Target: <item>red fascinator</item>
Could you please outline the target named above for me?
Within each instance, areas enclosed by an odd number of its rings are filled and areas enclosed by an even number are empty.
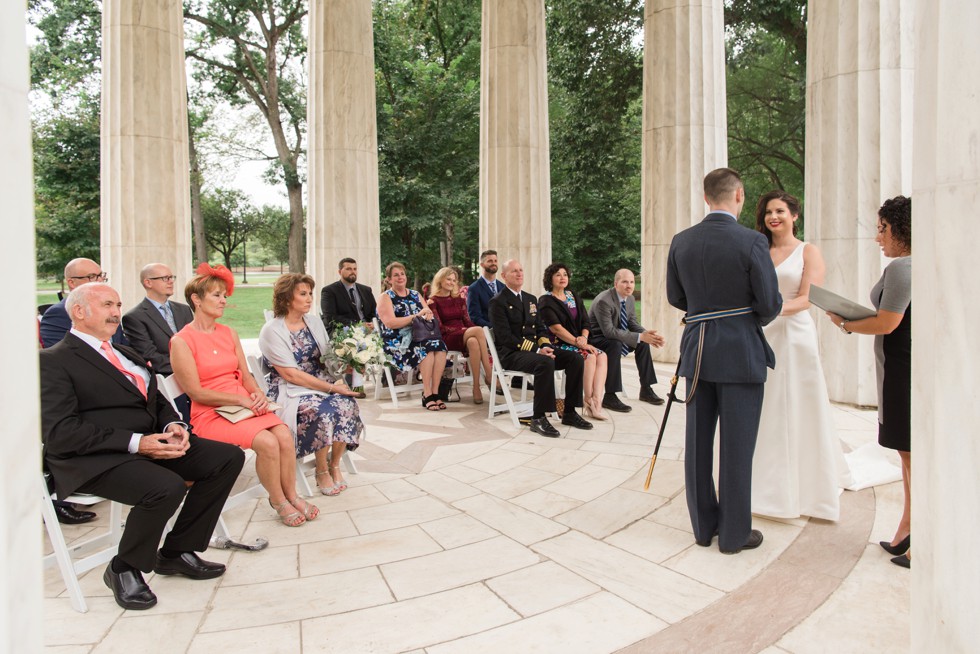
[[[221,280],[225,284],[227,296],[232,296],[234,288],[234,277],[230,270],[222,265],[211,267],[207,262],[202,262],[195,271],[196,275],[207,277],[215,277]]]

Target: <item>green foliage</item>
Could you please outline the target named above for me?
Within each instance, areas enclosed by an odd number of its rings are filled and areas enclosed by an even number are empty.
[[[102,4],[100,0],[30,0],[28,7],[28,20],[38,31],[38,39],[31,52],[31,81],[33,90],[41,90],[58,100],[65,96],[86,95],[97,98],[99,93],[99,72],[101,57],[101,22]]]
[[[575,289],[589,297],[609,286],[615,270],[624,267],[639,269],[642,55],[636,38],[642,27],[642,3],[637,0],[609,0],[597,3],[589,0],[555,0],[548,14],[550,96],[553,259],[565,261],[572,269]]]
[[[429,280],[441,265],[440,244],[447,249],[449,262],[461,262],[468,267],[477,256],[478,209],[480,4],[465,0],[374,0],[381,232],[383,264],[398,259],[407,265],[411,280],[417,287]]]
[[[34,128],[35,223],[37,246],[37,270],[39,274],[60,278],[65,264],[75,257],[86,257],[98,261],[100,246],[100,167],[99,106],[97,100],[82,103],[75,110],[53,115],[44,122],[36,122]]]
[[[278,263],[287,262],[289,257],[288,244],[288,237],[290,222],[289,212],[281,208],[267,205],[261,208],[258,215],[259,223],[254,232],[255,238],[269,256]]]
[[[250,203],[246,195],[238,190],[217,189],[201,194],[201,207],[204,219],[206,238],[209,245],[222,256],[225,266],[231,268],[233,255],[246,240],[261,224],[261,215]]]
[[[726,5],[729,164],[743,175],[747,191],[746,208],[741,217],[743,224],[754,226],[755,198],[777,187],[803,199],[804,173],[806,66],[806,0],[772,0],[765,2],[742,0],[729,0]]]

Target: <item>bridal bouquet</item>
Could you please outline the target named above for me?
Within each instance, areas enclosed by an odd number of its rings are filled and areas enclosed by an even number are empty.
[[[321,360],[328,371],[340,377],[349,371],[363,375],[374,375],[381,371],[382,366],[393,363],[392,358],[384,350],[380,335],[367,329],[363,325],[339,327],[333,334],[331,342]]]

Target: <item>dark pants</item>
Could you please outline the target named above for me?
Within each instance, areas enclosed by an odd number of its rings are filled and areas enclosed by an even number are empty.
[[[144,572],[152,571],[159,542],[167,522],[183,500],[184,504],[172,531],[166,537],[164,547],[176,551],[205,551],[225,502],[244,464],[244,452],[236,446],[191,436],[191,446],[182,458],[164,460],[134,459],[113,468],[82,485],[78,491],[94,494],[132,506],[119,544],[118,555],[122,561]],[[188,491],[185,481],[194,481]]]
[[[512,352],[502,355],[502,364],[505,369],[517,370],[532,373],[534,377],[533,418],[544,417],[546,413],[555,411],[554,370],[565,370],[566,377],[565,386],[565,410],[582,406],[584,359],[580,354],[560,349],[554,349],[555,359],[541,354],[530,352]]]
[[[752,463],[758,430],[763,397],[764,384],[717,383],[700,380],[693,401],[687,405],[685,468],[686,497],[695,539],[706,542],[718,531],[720,549],[735,550],[745,545],[751,529],[751,489]],[[720,450],[718,491],[717,496],[712,472],[714,435],[720,419]]]
[[[622,342],[608,339],[602,336],[590,336],[589,342],[595,347],[602,350],[607,354],[608,368],[605,390],[606,395],[623,391],[621,372],[622,368]],[[641,389],[657,383],[656,373],[653,365],[650,345],[640,341],[634,351]]]

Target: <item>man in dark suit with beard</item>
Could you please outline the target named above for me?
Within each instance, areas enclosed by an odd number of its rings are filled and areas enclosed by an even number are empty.
[[[708,548],[715,534],[719,535],[719,548],[723,553],[732,554],[761,545],[763,534],[751,528],[751,486],[752,464],[768,367],[775,367],[774,355],[761,329],[778,315],[783,304],[765,236],[736,223],[746,196],[740,177],[734,170],[723,168],[710,172],[704,179],[704,197],[711,211],[700,223],[674,236],[668,255],[666,291],[670,304],[686,312],[680,355],[682,362],[679,374],[687,379],[688,395],[686,422],[685,481],[688,507],[697,544]],[[719,485],[717,495],[712,474],[714,434],[720,420]]]
[[[44,462],[51,473],[59,496],[66,496],[77,490],[132,505],[117,551],[102,577],[119,605],[128,609],[148,609],[158,602],[140,573],[152,570],[163,575],[180,574],[197,580],[221,576],[226,566],[201,560],[196,553],[205,550],[229,493],[243,465],[245,457],[239,448],[223,443],[201,439],[190,434],[168,402],[158,392],[154,376],[144,366],[145,361],[133,349],[108,343],[119,324],[121,304],[117,293],[105,283],[91,283],[78,287],[67,297],[66,308],[74,326],[60,343],[39,353]],[[157,550],[164,527],[182,501],[184,505],[161,550]],[[194,482],[189,491],[184,481]]]
[[[582,405],[584,361],[581,355],[565,350],[551,348],[547,331],[538,318],[536,297],[522,291],[524,273],[521,264],[513,259],[503,264],[502,273],[506,287],[489,302],[489,315],[495,345],[504,368],[534,373],[533,413],[530,425],[532,431],[548,437],[558,437],[561,433],[551,425],[545,414],[555,411],[554,369],[564,369],[566,376],[566,396],[562,423],[580,429],[592,429],[593,425],[577,414],[574,408]]]
[[[357,275],[357,262],[351,258],[343,258],[339,264],[340,280],[326,286],[321,290],[321,303],[322,319],[328,330],[332,330],[335,323],[345,326],[372,322],[376,315],[377,304],[370,287],[356,283]]]

